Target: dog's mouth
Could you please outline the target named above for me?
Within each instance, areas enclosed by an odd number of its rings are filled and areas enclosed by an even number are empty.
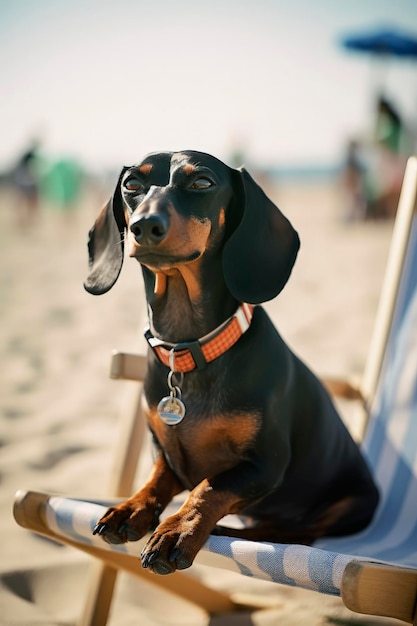
[[[129,256],[135,259],[150,269],[161,270],[174,268],[183,265],[188,264],[196,260],[203,255],[200,251],[196,250],[185,256],[174,254],[157,252],[154,250],[148,250],[141,248],[135,248]]]
[[[146,242],[139,241],[129,233],[128,238],[128,249],[129,255],[151,270],[162,271],[173,269],[177,269],[181,266],[190,264],[202,257],[207,248],[211,229],[211,225],[209,221],[190,220],[185,223],[177,219],[178,223],[172,224],[170,229],[160,241]]]

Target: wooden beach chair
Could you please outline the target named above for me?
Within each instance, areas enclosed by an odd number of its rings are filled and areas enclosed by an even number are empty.
[[[210,537],[197,559],[200,563],[233,570],[244,575],[333,595],[340,595],[348,608],[359,613],[397,618],[417,626],[417,269],[417,157],[411,157],[407,165],[369,357],[361,386],[357,389],[342,381],[325,381],[329,388],[363,400],[368,418],[362,446],[381,490],[382,497],[375,519],[365,531],[350,537],[319,541],[313,547],[254,542],[225,537]],[[14,508],[15,519],[22,526],[93,555],[99,559],[80,626],[98,626],[106,623],[117,571],[123,569],[188,599],[212,613],[233,611],[239,608],[228,595],[206,587],[190,575],[180,572],[164,577],[155,576],[142,569],[137,559],[144,541],[112,547],[92,535],[92,529],[111,501],[89,501],[30,491],[17,493]],[[116,456],[111,488],[112,496],[128,496],[133,490],[133,482],[142,444],[144,426],[139,401],[128,417]],[[112,377],[141,381],[145,368],[145,357],[115,353],[112,362]]]

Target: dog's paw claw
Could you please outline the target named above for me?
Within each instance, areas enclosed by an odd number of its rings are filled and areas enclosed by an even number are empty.
[[[170,564],[164,559],[159,558],[160,552],[159,550],[155,550],[149,553],[143,552],[141,556],[143,569],[149,568],[153,573],[161,575],[166,575],[174,572],[176,568],[175,564]]]
[[[106,533],[107,528],[107,524],[102,522],[98,522],[95,526],[92,533],[93,535],[97,535],[97,534],[101,536]]]
[[[101,537],[106,543],[111,544],[117,544],[124,543],[125,539],[124,539],[119,535],[124,531],[119,529],[119,533],[113,533],[109,524],[104,522],[98,522],[92,531],[93,535],[97,535]]]
[[[168,559],[170,563],[173,563],[180,555],[181,554],[179,549],[178,548],[174,548],[171,552]]]
[[[118,535],[125,535],[126,539],[123,539],[131,542],[136,541],[140,539],[140,534],[133,530],[129,528],[128,524],[126,523],[122,523],[124,524],[121,524],[117,531]]]
[[[151,552],[142,551],[141,555],[142,565],[145,569],[153,565],[153,564],[158,557],[159,555],[159,550],[155,550]]]

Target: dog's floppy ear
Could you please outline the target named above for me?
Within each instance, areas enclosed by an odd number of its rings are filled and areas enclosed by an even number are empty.
[[[288,220],[265,194],[244,168],[237,172],[243,188],[243,214],[240,222],[226,243],[223,252],[223,268],[226,285],[235,298],[240,301],[256,304],[272,299],[282,290],[289,277],[297,255],[300,243],[298,235]]]
[[[120,187],[122,177],[127,168],[124,168],[119,177],[118,182],[112,197],[101,211],[89,233],[88,248],[90,272],[84,284],[85,290],[94,295],[100,295],[109,291],[116,281],[122,268],[124,251],[124,232],[126,225]]]

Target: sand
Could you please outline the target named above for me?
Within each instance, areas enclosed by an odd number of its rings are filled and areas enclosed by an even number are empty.
[[[0,583],[0,624],[5,625],[73,625],[82,610],[92,561],[75,550],[58,545],[19,527],[12,518],[13,495],[18,488],[38,489],[88,497],[105,495],[110,472],[112,449],[117,435],[119,417],[136,391],[135,383],[111,381],[108,377],[110,354],[114,348],[130,351],[143,349],[142,331],[146,313],[140,270],[134,261],[127,259],[119,282],[109,294],[97,298],[86,293],[81,285],[87,268],[86,236],[104,198],[96,191],[89,192],[74,212],[66,212],[46,207],[32,221],[22,214],[15,197],[6,190],[0,196],[0,334],[1,378],[0,533],[2,537]],[[366,359],[392,228],[392,222],[346,222],[337,188],[329,183],[283,184],[271,188],[271,195],[299,231],[303,247],[288,286],[267,308],[287,342],[317,373],[360,377]],[[357,623],[373,624],[390,622],[357,616],[344,609],[339,599],[244,578],[232,573],[197,566],[194,573],[218,588],[247,593],[265,601],[266,608],[247,615],[209,617],[192,605],[121,574],[110,620],[111,626],[219,625],[334,624],[343,619]],[[353,412],[342,404],[343,416],[355,434],[359,427]],[[141,467],[138,483],[147,468]]]

